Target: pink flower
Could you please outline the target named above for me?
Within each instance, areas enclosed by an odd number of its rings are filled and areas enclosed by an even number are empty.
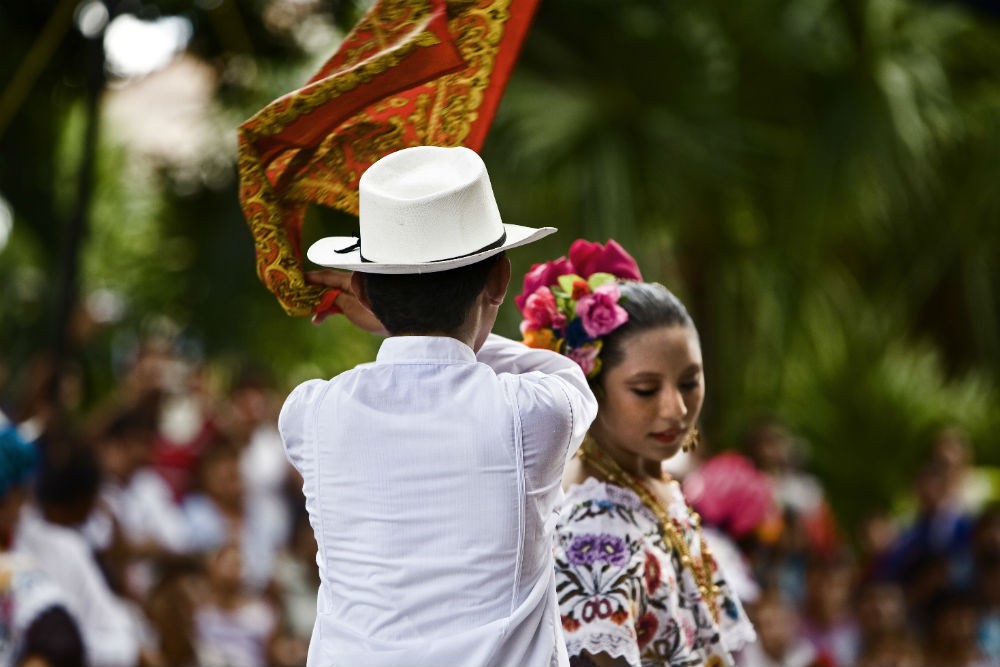
[[[591,338],[597,338],[613,331],[623,324],[628,320],[628,313],[618,304],[620,293],[616,283],[608,283],[595,289],[593,293],[581,297],[576,306],[576,313],[580,317],[584,329]]]
[[[567,350],[565,354],[580,366],[586,377],[590,377],[599,370],[599,361],[598,356],[600,349],[597,345],[583,345],[583,346]]]
[[[554,295],[548,287],[539,287],[526,299],[521,309],[524,319],[521,325],[522,331],[542,329],[550,327],[561,328],[566,325],[566,316],[558,310]]]
[[[524,277],[522,293],[514,298],[518,308],[523,314],[526,301],[541,287],[547,287],[557,284],[558,276],[575,273],[571,264],[564,256],[542,264],[534,264]]]
[[[609,273],[622,280],[642,280],[638,265],[622,246],[612,239],[604,246],[597,242],[590,242],[579,238],[571,246],[569,250],[569,263],[578,275],[587,278],[597,272]]]

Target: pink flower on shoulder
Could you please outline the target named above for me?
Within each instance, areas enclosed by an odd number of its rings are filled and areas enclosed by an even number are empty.
[[[528,330],[535,330],[552,327],[561,328],[566,324],[566,316],[558,308],[553,294],[548,287],[539,287],[526,299],[521,310],[524,318],[521,325],[522,333]]]
[[[591,338],[597,338],[613,331],[623,324],[628,320],[628,314],[618,303],[620,296],[618,285],[614,283],[609,283],[596,288],[591,294],[581,297],[576,306],[576,313],[580,317],[584,329]]]
[[[577,274],[585,278],[600,272],[609,273],[622,280],[642,280],[641,273],[636,262],[620,244],[610,239],[604,247],[600,243],[579,239],[571,245],[569,252],[569,262],[575,270]]]
[[[522,293],[515,297],[515,302],[519,310],[524,311],[525,302],[540,288],[557,284],[559,275],[575,274],[571,263],[564,257],[559,258],[542,264],[536,264],[525,274]]]

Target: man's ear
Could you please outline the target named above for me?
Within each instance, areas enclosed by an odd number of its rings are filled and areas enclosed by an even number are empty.
[[[505,254],[500,260],[495,263],[491,269],[487,279],[485,290],[486,295],[492,305],[500,306],[504,300],[511,276],[511,265],[508,257]]]
[[[353,272],[350,281],[350,289],[358,300],[366,309],[371,310],[371,304],[367,295],[365,277],[363,273]]]

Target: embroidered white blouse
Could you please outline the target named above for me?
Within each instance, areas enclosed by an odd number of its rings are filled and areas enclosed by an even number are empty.
[[[752,625],[717,564],[713,578],[720,591],[716,600],[720,619],[716,621],[689,568],[681,566],[680,554],[665,542],[658,518],[633,491],[590,478],[569,488],[559,525],[556,552],[556,580],[568,653],[573,661],[585,651],[591,655],[602,653],[624,660],[631,667],[731,667],[735,664],[731,652],[757,639]],[[670,496],[666,511],[685,538],[692,559],[701,560],[700,542],[696,537],[694,518],[678,484],[669,485]]]
[[[596,402],[579,367],[568,358],[491,335],[477,356],[467,345],[447,337],[391,337],[384,341],[374,363],[363,364],[328,381],[312,380],[297,387],[288,398],[278,419],[288,458],[303,476],[306,505],[316,537],[321,578],[317,618],[309,649],[308,666],[480,666],[505,665],[530,667],[567,664],[555,595],[552,541],[562,497],[560,482],[565,462],[576,451],[596,413]]]

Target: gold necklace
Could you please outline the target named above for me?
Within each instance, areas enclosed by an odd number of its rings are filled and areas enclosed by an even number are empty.
[[[700,525],[700,516],[689,507],[691,521],[698,538],[702,558],[696,560],[692,555],[687,541],[684,537],[680,525],[672,519],[654,493],[637,478],[625,470],[612,457],[601,451],[595,440],[589,437],[584,442],[578,453],[582,461],[604,476],[609,481],[618,486],[632,490],[640,499],[658,518],[660,530],[665,542],[678,553],[682,567],[690,570],[698,588],[715,621],[719,623],[719,608],[717,598],[721,590],[714,582],[713,573],[716,568],[714,559],[705,541]]]

